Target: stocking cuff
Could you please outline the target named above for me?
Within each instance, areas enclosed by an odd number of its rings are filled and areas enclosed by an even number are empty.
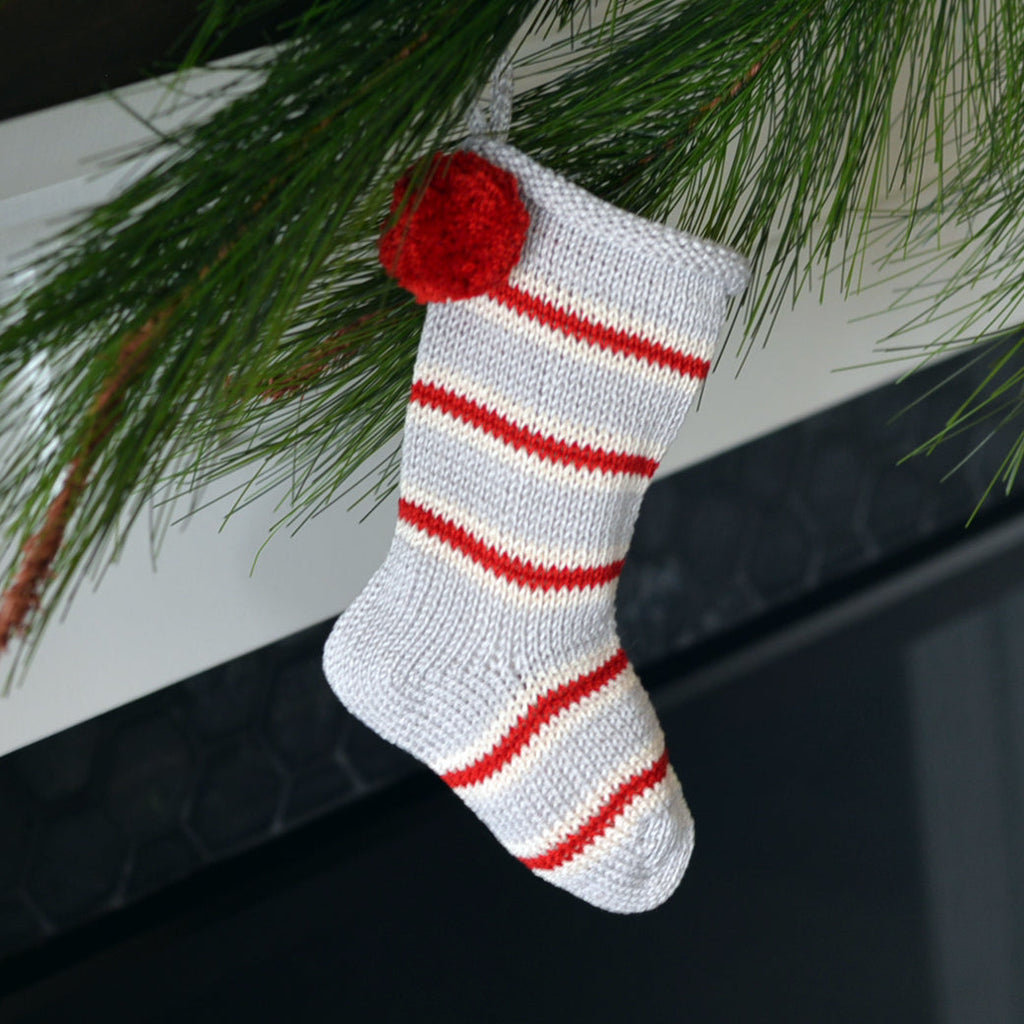
[[[537,162],[510,145],[493,139],[474,139],[473,148],[484,158],[514,174],[519,181],[523,197],[532,215],[548,222],[539,226],[544,233],[554,230],[557,235],[575,235],[579,250],[575,255],[583,257],[589,241],[602,251],[589,254],[604,264],[610,252],[639,270],[644,266],[659,277],[669,274],[699,275],[720,284],[726,296],[739,295],[744,289],[750,277],[749,263],[741,254],[729,248],[668,226],[645,219],[602,200]]]

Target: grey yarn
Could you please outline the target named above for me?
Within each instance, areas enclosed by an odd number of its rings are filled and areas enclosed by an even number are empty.
[[[416,362],[403,444],[398,525],[387,559],[333,629],[324,651],[324,671],[334,691],[354,715],[437,771],[511,853],[545,880],[598,907],[625,914],[652,908],[668,898],[680,882],[693,849],[693,825],[654,710],[620,644],[615,625],[614,592],[644,493],[707,370],[729,297],[741,291],[749,274],[744,258],[724,247],[640,218],[605,203],[500,140],[511,113],[511,79],[506,69],[495,80],[490,110],[473,121],[472,149],[515,176],[531,221],[524,248],[508,280],[473,298],[429,305]]]

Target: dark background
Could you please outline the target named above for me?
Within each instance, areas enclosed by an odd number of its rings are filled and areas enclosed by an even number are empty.
[[[100,93],[174,70],[185,54],[210,0],[0,0],[0,120]],[[211,52],[211,58],[226,56],[280,40],[287,35],[284,26],[310,6],[308,0],[292,0],[271,17],[257,18],[227,35]]]

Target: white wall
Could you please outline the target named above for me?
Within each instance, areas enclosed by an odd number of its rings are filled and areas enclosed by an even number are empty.
[[[336,614],[355,596],[385,553],[395,519],[394,500],[363,523],[341,505],[304,528],[294,539],[280,534],[265,550],[252,576],[249,569],[275,515],[271,498],[240,513],[219,533],[223,509],[208,509],[167,539],[154,572],[144,525],[135,532],[119,564],[109,570],[98,589],[80,591],[63,621],[52,624],[26,678],[0,705],[1,754]],[[847,303],[833,295],[822,306],[811,296],[781,317],[768,348],[756,348],[738,377],[735,345],[709,380],[703,399],[664,462],[662,472],[674,471],[871,388],[894,375],[903,367],[884,364],[842,373],[839,368],[872,361],[873,341],[899,322],[892,316],[856,323],[850,322],[881,304],[879,293]],[[51,232],[56,218],[102,198],[124,180],[124,172],[98,174],[92,157],[144,136],[144,129],[113,101],[101,97],[73,103],[0,124],[0,267],[16,265],[16,253]],[[152,82],[120,91],[128,102],[156,116],[162,93]],[[219,77],[203,71],[188,79],[196,96]],[[199,112],[194,108],[163,115],[169,124]]]

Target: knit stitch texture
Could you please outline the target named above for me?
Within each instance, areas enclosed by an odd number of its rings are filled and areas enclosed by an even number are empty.
[[[618,912],[639,912],[660,905],[676,889],[691,855],[694,827],[652,706],[618,641],[613,600],[643,494],[708,369],[729,296],[742,291],[748,274],[745,260],[729,250],[617,210],[499,141],[477,141],[476,152],[515,175],[531,220],[521,258],[507,280],[474,298],[428,305],[406,420],[397,529],[387,559],[333,629],[324,651],[324,672],[340,700],[372,729],[422,760],[444,779],[513,855],[541,877],[596,906]]]

